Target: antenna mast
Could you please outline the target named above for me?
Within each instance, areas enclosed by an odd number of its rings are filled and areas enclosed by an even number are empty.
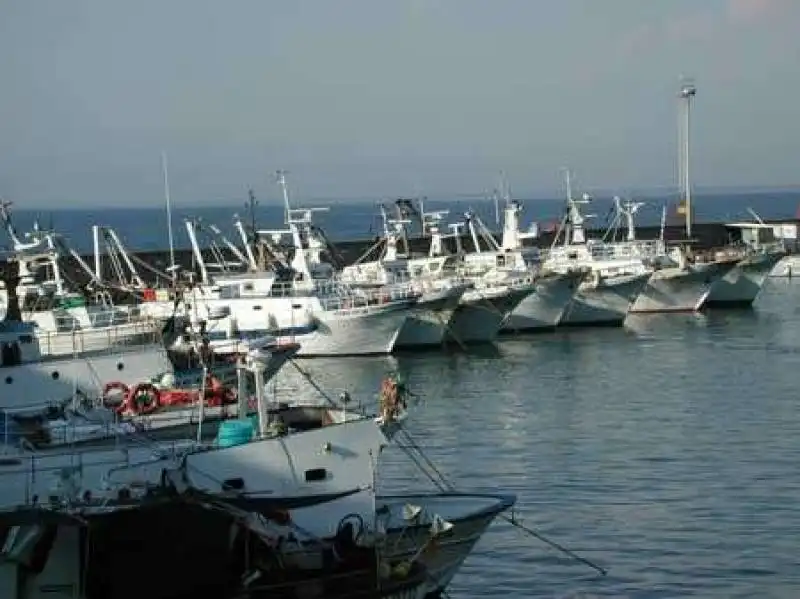
[[[168,166],[166,153],[163,150],[161,155],[162,161],[162,167],[164,183],[164,192],[167,216],[168,238],[170,257],[170,271],[174,282],[176,277],[174,243],[172,221],[171,205],[170,190],[168,174]]]
[[[287,171],[283,170],[277,170],[276,173],[277,180],[281,188],[283,196],[285,211],[286,223],[288,224],[290,220],[290,207],[288,187],[287,188],[286,177]]]
[[[692,212],[690,170],[690,118],[692,101],[696,94],[696,88],[692,80],[683,80],[679,94],[681,109],[679,117],[680,121],[679,168],[679,173],[682,198],[682,205],[684,213],[687,238],[691,238],[692,230]]]
[[[252,187],[248,191],[248,200],[245,207],[248,209],[248,214],[250,218],[250,223],[251,243],[255,243],[257,235],[256,218],[256,209],[259,203],[256,199]]]

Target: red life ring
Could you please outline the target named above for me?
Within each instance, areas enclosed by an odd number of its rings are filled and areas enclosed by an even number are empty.
[[[149,383],[143,383],[137,385],[131,389],[126,398],[125,406],[128,411],[136,415],[144,415],[152,413],[160,407],[160,394],[158,389],[153,385]],[[143,394],[146,401],[139,401]]]
[[[102,393],[102,398],[103,406],[107,408],[118,409],[122,408],[125,404],[130,390],[127,385],[120,381],[114,381],[105,384]],[[111,395],[111,391],[121,391],[121,394],[113,394],[119,397],[121,396],[121,399],[117,400],[117,398]]]

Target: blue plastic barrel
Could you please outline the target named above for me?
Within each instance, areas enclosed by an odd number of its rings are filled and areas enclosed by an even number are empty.
[[[224,421],[220,424],[217,437],[217,445],[222,448],[227,447],[231,447],[248,443],[251,441],[254,429],[253,424],[250,419],[238,419]]]

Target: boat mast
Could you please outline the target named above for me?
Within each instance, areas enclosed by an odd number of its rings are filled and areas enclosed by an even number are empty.
[[[276,175],[277,181],[281,189],[284,203],[286,223],[289,224],[290,218],[290,205],[289,194],[287,185],[286,181],[286,177],[287,171],[283,170],[277,170]]]
[[[175,283],[176,274],[174,244],[171,207],[171,202],[168,172],[168,166],[166,153],[163,150],[161,155],[162,161],[162,168],[164,184],[164,192],[167,216],[168,238],[170,257],[170,272],[172,276],[172,282]]]
[[[690,123],[691,103],[696,94],[696,88],[692,81],[686,80],[682,83],[679,97],[681,104],[680,125],[681,129],[680,134],[681,141],[679,151],[679,157],[680,181],[687,238],[691,238],[692,230],[692,214],[690,172]]]

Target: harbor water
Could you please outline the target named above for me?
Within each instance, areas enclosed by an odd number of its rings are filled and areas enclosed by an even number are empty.
[[[800,597],[800,471],[800,411],[797,407],[800,364],[800,280],[769,280],[754,310],[684,315],[649,315],[630,318],[625,329],[591,329],[504,338],[495,349],[421,353],[374,359],[308,360],[301,366],[333,394],[347,389],[354,397],[374,401],[381,378],[396,368],[420,396],[411,412],[408,430],[459,489],[516,492],[521,522],[608,569],[605,578],[499,520],[492,526],[451,584],[449,596],[461,599],[485,597],[738,597]],[[398,450],[389,448],[383,485],[396,491],[424,485]],[[277,394],[314,395],[291,365],[277,377]]]

